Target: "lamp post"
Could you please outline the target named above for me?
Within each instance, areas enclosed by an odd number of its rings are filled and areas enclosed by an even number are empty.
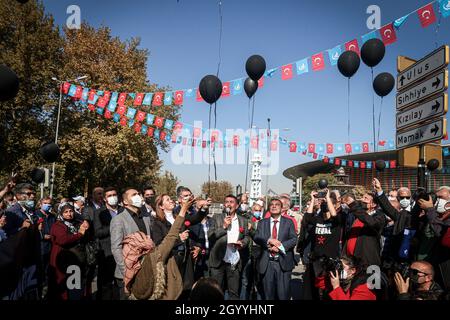
[[[56,128],[55,139],[55,144],[59,143],[58,142],[59,129],[60,119],[62,100],[62,87],[64,82],[76,82],[89,77],[86,75],[70,80],[61,81],[55,77],[50,78],[54,81],[58,82],[59,86],[59,94],[60,92],[59,99]],[[52,165],[51,183],[50,192],[50,198],[52,198],[53,194],[54,187],[55,173],[55,162],[53,162]]]
[[[236,196],[237,196],[242,193],[242,187],[239,183],[236,187]]]

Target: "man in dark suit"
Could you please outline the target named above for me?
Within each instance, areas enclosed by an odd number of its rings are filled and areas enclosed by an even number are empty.
[[[23,228],[27,228],[31,226],[30,225],[38,223],[38,216],[34,214],[36,193],[33,186],[27,183],[23,183],[17,185],[15,189],[15,196],[18,202],[6,210],[5,214],[6,218],[6,224],[3,228],[8,237],[9,237],[18,232]]]
[[[287,300],[290,298],[289,287],[292,271],[295,266],[294,254],[293,250],[296,244],[297,238],[293,221],[281,215],[282,211],[282,202],[278,199],[272,199],[269,206],[270,218],[266,218],[259,221],[254,241],[261,247],[262,252],[258,266],[258,272],[261,274],[264,291],[263,296],[265,300]]]
[[[114,275],[116,264],[111,251],[111,247],[110,224],[113,217],[121,213],[125,209],[118,205],[118,197],[116,189],[112,187],[108,187],[104,191],[106,201],[105,205],[95,211],[93,224],[95,231],[95,235],[99,242],[98,263],[98,282],[97,280],[98,291],[96,296],[97,300],[114,300],[119,299],[118,290],[114,290],[116,287],[114,285]]]
[[[240,277],[240,273],[242,269],[242,257],[248,249],[249,238],[248,233],[248,221],[243,217],[236,214],[239,204],[237,198],[233,195],[227,195],[225,199],[224,207],[226,212],[219,214],[215,214],[210,221],[211,223],[208,232],[208,240],[211,244],[210,249],[209,265],[211,276],[218,280],[224,290],[224,281],[226,278],[229,300],[239,300]]]

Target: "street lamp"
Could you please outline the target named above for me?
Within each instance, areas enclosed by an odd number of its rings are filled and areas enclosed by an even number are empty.
[[[59,127],[60,121],[61,108],[62,100],[62,87],[64,82],[77,82],[84,79],[89,78],[87,77],[89,76],[85,75],[76,78],[63,81],[55,77],[50,78],[59,83],[59,92],[60,92],[58,108],[57,120],[55,138],[55,144],[59,143],[58,142]],[[55,173],[55,162],[53,162],[52,167],[51,183],[50,192],[50,198],[52,198],[53,194],[54,185]]]
[[[242,187],[239,183],[236,187],[236,196],[237,196],[242,193]]]

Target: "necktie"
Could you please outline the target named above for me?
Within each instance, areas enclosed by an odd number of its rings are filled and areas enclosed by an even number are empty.
[[[276,226],[278,222],[278,220],[274,220],[273,223],[272,233],[272,237],[273,239],[277,239],[277,230]],[[275,252],[274,254],[272,251],[271,256],[275,256]]]

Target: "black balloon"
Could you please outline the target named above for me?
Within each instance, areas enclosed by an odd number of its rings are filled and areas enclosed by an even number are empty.
[[[256,93],[256,92],[258,88],[258,82],[251,79],[252,78],[247,78],[244,83],[244,89],[249,99],[250,98]]]
[[[31,174],[31,178],[35,183],[39,183],[38,184],[43,182],[45,178],[45,173],[43,169],[36,168],[32,170],[30,176]]]
[[[222,84],[220,80],[220,79],[213,75],[208,75],[204,77],[203,77],[201,81],[200,80],[199,89],[200,93],[203,99],[210,104],[211,104],[217,101],[220,97],[222,93]]]
[[[439,162],[437,159],[430,159],[427,164],[427,167],[429,171],[433,171],[437,169],[438,168],[440,163]]]
[[[19,2],[23,4],[27,3],[29,0],[16,0]]]
[[[376,170],[379,171],[383,171],[385,169],[386,165],[385,161],[383,160],[377,160],[375,163]]]
[[[60,152],[59,146],[56,143],[52,142],[48,142],[41,146],[40,153],[43,159],[51,163],[56,162],[59,156]]]
[[[389,94],[392,90],[394,88],[395,82],[394,77],[389,73],[385,72],[376,76],[373,83],[373,87],[376,93],[381,97],[383,97]]]
[[[6,101],[13,98],[17,95],[19,88],[19,80],[17,76],[11,69],[4,65],[0,65],[0,101]]]
[[[318,183],[318,185],[320,189],[324,189],[327,188],[328,184],[328,183],[327,179],[320,179]]]
[[[359,69],[360,63],[360,59],[357,53],[353,52],[355,51],[348,50],[343,53],[339,56],[338,63],[338,68],[342,75],[349,78],[353,76],[357,71]]]
[[[266,63],[263,57],[259,55],[252,55],[252,56],[248,58],[246,64],[245,68],[248,75],[252,80],[257,81],[263,76],[266,69]]]
[[[371,39],[364,43],[361,49],[361,58],[364,63],[369,67],[373,67],[379,64],[382,60],[385,54],[385,46],[383,42],[379,39],[375,38]]]

